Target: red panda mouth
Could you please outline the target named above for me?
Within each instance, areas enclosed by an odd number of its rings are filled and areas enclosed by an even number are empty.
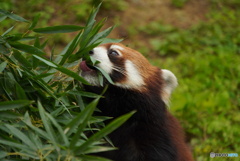
[[[94,67],[87,64],[86,61],[82,61],[79,66],[82,71],[85,72],[95,71],[95,68]]]

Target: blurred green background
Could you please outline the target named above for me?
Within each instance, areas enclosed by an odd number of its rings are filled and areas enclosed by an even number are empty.
[[[214,160],[209,157],[210,152],[221,153],[236,153],[240,154],[240,59],[240,0],[203,0],[199,1],[193,0],[122,0],[115,1],[109,0],[104,0],[98,16],[99,20],[107,16],[105,28],[115,25],[117,26],[110,35],[111,38],[124,38],[123,43],[143,53],[154,65],[171,70],[177,77],[179,81],[179,85],[172,97],[171,106],[170,110],[180,121],[186,133],[186,138],[194,154],[194,157],[197,161]],[[37,14],[41,14],[37,27],[42,27],[71,24],[72,25],[79,25],[84,24],[93,6],[96,6],[101,0],[60,0],[56,1],[38,0],[0,0],[0,8],[13,12],[25,18],[30,20]],[[54,46],[56,55],[76,35],[72,34],[57,35],[50,35],[48,46],[44,50],[49,53]],[[28,24],[17,23],[10,21],[2,21],[0,28],[0,34],[13,25],[15,25],[15,31],[22,31]],[[221,160],[238,160],[238,158],[221,158]]]

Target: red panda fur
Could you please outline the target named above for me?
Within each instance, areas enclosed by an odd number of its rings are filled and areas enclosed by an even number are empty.
[[[101,115],[107,116],[115,118],[132,111],[135,110],[137,111],[130,119],[119,128],[108,136],[115,146],[119,148],[118,150],[108,152],[100,153],[98,155],[117,161],[193,161],[192,155],[184,139],[184,133],[179,123],[175,117],[170,114],[162,97],[168,97],[169,93],[164,91],[164,87],[166,83],[162,76],[162,70],[151,65],[145,57],[138,52],[119,43],[115,44],[110,43],[101,45],[103,47],[108,51],[112,45],[117,45],[124,49],[119,51],[121,56],[108,56],[110,61],[115,65],[122,66],[124,70],[124,65],[127,60],[131,61],[139,72],[143,80],[144,84],[136,88],[123,88],[121,85],[128,84],[128,80],[124,74],[115,71],[109,74],[114,82],[120,84],[120,86],[110,84],[108,89],[99,103],[98,107],[101,111]],[[86,90],[94,92],[101,92],[103,87],[92,86],[85,86]]]

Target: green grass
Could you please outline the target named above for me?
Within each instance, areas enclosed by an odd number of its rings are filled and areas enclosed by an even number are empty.
[[[240,149],[240,140],[238,136],[240,132],[239,126],[240,120],[240,94],[239,90],[240,80],[240,38],[238,33],[240,32],[238,18],[240,13],[239,10],[233,10],[223,5],[220,11],[213,10],[208,14],[209,20],[187,30],[172,30],[166,34],[162,41],[160,40],[161,45],[158,49],[159,54],[164,55],[163,59],[155,60],[151,60],[155,65],[172,70],[177,76],[179,81],[179,85],[172,97],[172,102],[170,110],[179,118],[187,134],[187,138],[190,142],[193,149],[194,155],[197,161],[209,160],[209,152],[224,153],[239,153]],[[221,160],[227,160],[230,158],[221,158]]]

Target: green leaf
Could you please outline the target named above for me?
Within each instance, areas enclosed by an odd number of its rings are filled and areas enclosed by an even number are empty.
[[[115,27],[109,27],[109,28],[95,35],[92,40],[91,40],[89,44],[91,44],[98,40],[99,40],[106,37],[107,36],[108,36],[113,29]]]
[[[23,53],[21,53],[17,50],[13,50],[13,54],[14,58],[20,62],[24,67],[31,69],[32,67],[28,60],[21,54]]]
[[[16,101],[12,101],[0,102],[0,111],[4,111],[13,109],[18,108],[24,107],[29,105],[33,102],[32,101],[26,100],[14,100]]]
[[[79,139],[79,137],[83,131],[91,117],[94,111],[94,110],[98,103],[99,99],[99,97],[92,102],[79,114],[66,126],[65,131],[67,131],[67,134],[69,137],[78,126],[77,131],[73,137],[70,144],[70,148],[72,149],[76,146],[75,145]]]
[[[2,111],[1,110],[0,115],[1,120],[14,120],[15,118],[15,120],[21,117],[22,115],[18,113],[10,111]]]
[[[98,12],[101,5],[101,2],[96,9],[92,11],[87,21],[87,23],[84,29],[84,31],[81,38],[80,44],[81,50],[79,52],[81,53],[82,50],[86,48],[86,46],[92,44],[89,44],[90,38],[92,38],[100,29],[103,25],[103,20],[99,22],[95,28],[93,28],[93,27],[95,23],[95,18]]]
[[[90,85],[87,81],[76,73],[72,71],[67,69],[68,68],[64,68],[60,66],[56,68],[56,69],[69,76],[83,83],[83,84]]]
[[[135,112],[135,111],[129,113],[119,117],[114,120],[105,127],[98,132],[91,136],[88,140],[78,147],[75,148],[75,153],[79,153],[84,151],[91,145],[95,142],[99,140],[105,136],[109,134],[113,131],[117,129],[119,127],[131,117]]]
[[[45,73],[38,75],[32,77],[32,78],[37,79],[41,79],[52,75],[56,73],[54,72],[52,73]],[[54,68],[54,70],[55,70],[55,69]],[[48,82],[48,81],[47,80],[47,82]]]
[[[68,145],[69,143],[68,139],[64,132],[62,128],[52,116],[48,113],[46,113],[46,115],[57,129],[58,130],[58,134],[61,136],[61,140],[59,141],[62,141],[63,140],[65,145]]]
[[[41,33],[49,34],[52,33],[66,33],[78,31],[84,28],[84,27],[73,25],[62,25],[60,26],[54,26],[42,28],[33,29],[34,32]]]
[[[52,142],[56,149],[59,149],[57,145],[58,144],[56,139],[57,137],[57,135],[52,127],[50,122],[49,121],[46,116],[46,113],[40,101],[38,101],[38,105],[39,111],[41,118],[42,121],[45,129],[46,129],[47,135],[48,135],[51,142]]]
[[[0,143],[9,146],[7,147],[12,147],[13,149],[13,147],[23,150],[28,151],[32,151],[32,149],[27,146],[20,144],[10,141],[2,140],[1,138]]]
[[[5,158],[8,154],[8,153],[4,151],[0,151],[0,159],[1,159]]]
[[[87,21],[87,25],[85,26],[89,26],[89,24],[93,24],[95,22],[95,18],[99,10],[102,3],[100,3],[95,10],[92,11]]]
[[[40,60],[46,64],[54,68],[55,68],[59,67],[54,63],[48,60],[37,55],[33,55],[34,57]]]
[[[58,65],[44,58],[40,57],[36,55],[34,55],[34,57],[40,60],[46,64],[52,67],[65,74],[83,83],[83,84],[90,85],[87,81],[76,73],[68,69]]]
[[[101,86],[103,86],[104,80],[104,79],[103,75],[99,72],[97,72],[99,82]]]
[[[114,39],[108,38],[104,38],[101,43],[101,44],[110,43],[118,43],[124,40],[122,39]]]
[[[39,128],[38,128],[32,124],[30,117],[28,112],[26,112],[24,116],[23,122],[29,127],[33,130],[38,134],[47,140],[50,140],[50,136],[44,131]]]
[[[85,29],[83,34],[82,37],[80,44],[81,50],[80,48],[80,52],[86,48],[92,45],[95,42],[91,42],[90,44],[90,42],[99,31],[102,27],[104,25],[103,21],[105,20],[103,19],[94,26],[94,22],[93,24],[90,24],[85,27],[87,29]]]
[[[25,36],[21,38],[18,40],[22,42],[23,41],[28,41],[35,40],[37,38],[34,36]]]
[[[2,73],[6,67],[8,63],[5,61],[1,63],[0,66],[0,73]]]
[[[6,19],[8,17],[4,15],[3,15],[1,16],[0,17],[0,22]]]
[[[3,54],[9,54],[10,53],[10,49],[9,51],[8,47],[4,46],[6,45],[0,44],[0,53]]]
[[[36,37],[34,44],[34,47],[39,48],[41,48],[41,46],[40,42],[39,37]]]
[[[62,57],[62,59],[60,63],[59,64],[59,65],[63,65],[67,59],[74,51],[78,45],[82,34],[79,33],[74,39],[68,46],[67,50],[65,50],[66,52],[61,53]]]
[[[0,14],[2,14],[16,21],[27,22],[29,22],[27,20],[15,14],[14,14],[2,9],[0,9]]]
[[[78,51],[75,55],[71,55],[71,56],[68,61],[71,62],[73,62],[80,59],[81,58],[85,58],[83,59],[88,60],[89,54],[87,54],[89,51],[100,44],[100,42],[96,42],[98,43],[91,44],[90,46],[86,47],[85,48]]]
[[[117,150],[117,148],[116,147],[112,147],[100,146],[94,146],[87,148],[84,153],[86,154],[91,153],[96,153],[108,151]]]
[[[31,30],[36,26],[38,21],[40,17],[40,14],[36,14],[38,15],[34,16],[33,20],[29,28],[29,30]]]
[[[91,61],[93,66],[99,63],[101,62],[97,60],[92,57],[89,57]]]
[[[102,96],[99,95],[94,93],[83,91],[71,91],[67,93],[71,94],[75,94],[73,95],[80,94],[82,96],[88,97],[91,98],[97,98]]]
[[[97,68],[104,76],[109,82],[109,83],[114,84],[114,83],[109,75],[110,74],[108,74],[103,70],[100,68],[96,66],[94,67]]]
[[[25,92],[21,86],[17,83],[15,84],[16,86],[16,95],[18,99],[28,100],[26,99],[28,99],[25,93]]]
[[[1,35],[1,36],[5,36],[6,35],[10,32],[11,32],[14,27],[13,25],[11,28],[10,28]]]
[[[22,132],[18,129],[11,125],[7,125],[9,124],[5,125],[8,129],[9,129],[10,133],[11,134],[18,138],[19,139],[29,147],[33,150],[36,151],[37,149],[36,150],[36,145]]]
[[[45,55],[45,53],[41,50],[40,49],[33,46],[28,45],[14,42],[10,42],[9,44],[14,48],[21,51],[32,54],[41,55]]]

